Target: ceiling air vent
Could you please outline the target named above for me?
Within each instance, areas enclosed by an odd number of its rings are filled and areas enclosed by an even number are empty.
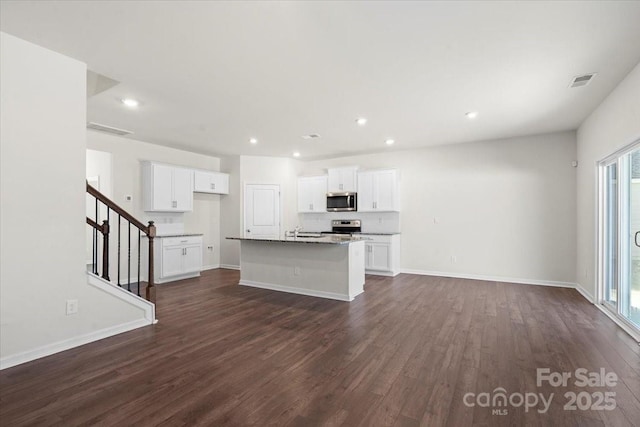
[[[587,74],[579,76],[574,77],[569,87],[572,88],[585,86],[590,83],[593,78],[596,74],[597,73],[589,73],[591,74]]]
[[[317,139],[315,138],[320,138],[320,135],[318,134],[310,134],[308,135],[303,135],[302,138],[306,140]]]
[[[128,135],[134,133],[130,131],[109,126],[93,122],[87,122],[87,128],[107,133],[121,136]]]

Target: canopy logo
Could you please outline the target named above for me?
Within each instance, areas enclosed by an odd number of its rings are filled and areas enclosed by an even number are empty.
[[[541,414],[547,413],[556,393],[545,394],[537,392],[514,392],[509,394],[506,389],[499,387],[490,392],[474,393],[466,393],[463,397],[463,404],[468,407],[476,407],[491,408],[492,415],[508,415],[508,407],[516,408],[524,407],[525,412],[535,409]],[[599,371],[591,372],[583,368],[579,368],[572,372],[553,372],[548,368],[539,368],[536,372],[536,386],[566,387],[571,386],[580,388],[584,387],[595,388],[611,388],[616,386],[618,382],[618,376],[613,372],[607,372],[603,367]],[[579,392],[567,391],[564,395],[565,400],[564,410],[612,410],[616,408],[616,393],[612,391]]]

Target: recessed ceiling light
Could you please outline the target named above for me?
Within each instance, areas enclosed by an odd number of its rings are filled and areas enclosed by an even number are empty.
[[[300,153],[298,152],[294,152],[293,155],[295,157],[300,157]]]
[[[395,142],[395,140],[391,139],[386,139],[385,142],[387,145],[393,145]]]
[[[258,140],[255,138],[250,138],[249,141],[252,144],[257,144]]]
[[[471,119],[475,119],[478,115],[478,112],[474,111],[470,111],[472,112],[468,112],[465,114],[467,118]]]
[[[367,123],[367,119],[363,117],[361,117],[357,119],[356,122],[359,126],[363,126]]]
[[[121,100],[121,102],[125,105],[131,108],[135,108],[139,106],[139,102],[137,100],[130,98],[126,98]]]

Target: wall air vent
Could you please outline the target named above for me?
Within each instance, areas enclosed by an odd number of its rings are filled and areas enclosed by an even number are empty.
[[[569,87],[572,88],[585,86],[590,83],[593,78],[596,74],[597,73],[589,73],[591,74],[587,74],[579,76],[574,77]]]
[[[303,135],[302,138],[306,140],[317,139],[315,138],[320,138],[320,135],[318,134],[309,134],[307,135]]]
[[[128,135],[134,132],[130,131],[109,126],[93,122],[87,122],[87,128],[90,129],[95,130],[107,133],[121,136]]]

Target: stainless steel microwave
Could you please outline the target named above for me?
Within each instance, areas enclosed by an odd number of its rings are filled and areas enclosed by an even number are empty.
[[[357,193],[353,192],[335,192],[331,193],[327,193],[327,211],[331,212],[346,211],[357,211]]]

